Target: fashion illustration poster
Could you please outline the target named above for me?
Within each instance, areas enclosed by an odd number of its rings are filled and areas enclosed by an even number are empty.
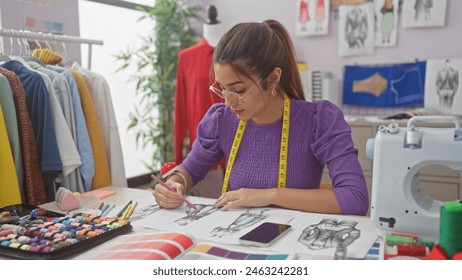
[[[425,92],[424,107],[434,109],[443,114],[462,115],[462,90],[459,81],[462,71],[462,59],[448,59],[444,60],[428,60],[426,68]]]
[[[374,36],[375,32],[374,23],[374,3],[363,3],[365,4],[353,5],[341,5],[339,8],[339,56],[370,55],[374,54],[374,47],[375,43]]]
[[[375,17],[376,21],[375,44],[376,46],[387,47],[392,47],[396,46],[398,25],[398,16],[399,0],[375,0]]]
[[[327,35],[328,33],[329,14],[330,4],[330,0],[297,0],[296,27],[296,35],[301,36]]]
[[[441,27],[445,25],[446,6],[447,0],[407,0],[402,3],[403,13],[403,28],[430,27]]]

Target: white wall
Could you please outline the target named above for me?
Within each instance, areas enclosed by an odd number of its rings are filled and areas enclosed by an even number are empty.
[[[229,27],[237,23],[245,21],[261,21],[265,19],[276,19],[283,23],[292,35],[299,60],[303,61],[309,64],[310,69],[315,70],[332,71],[337,78],[341,79],[343,74],[343,66],[356,63],[361,64],[401,62],[413,61],[417,58],[423,60],[434,58],[462,58],[462,18],[459,14],[462,10],[462,0],[447,0],[446,27],[440,28],[402,29],[400,21],[397,46],[393,48],[377,48],[374,56],[363,56],[344,58],[338,57],[338,20],[334,19],[335,11],[330,13],[330,32],[328,36],[310,37],[295,37],[296,9],[297,1],[277,0],[210,0],[206,1],[198,0],[190,0],[190,5],[199,4],[205,6],[211,4],[216,6],[218,11],[218,19]],[[200,33],[202,25],[198,24]]]
[[[63,34],[71,36],[79,36],[79,25],[78,0],[67,0],[49,1],[54,5],[42,5],[31,0],[27,1],[13,0],[0,0],[0,27],[4,29],[8,29],[25,30],[25,21],[27,17],[33,18],[42,21],[59,22],[63,24]],[[80,44],[68,43],[66,45],[67,54],[75,60],[80,61]],[[10,52],[10,42],[9,38],[4,38],[5,50],[6,54]],[[19,49],[18,45],[15,41],[14,43],[13,43],[16,55]],[[37,32],[42,30],[32,30]]]

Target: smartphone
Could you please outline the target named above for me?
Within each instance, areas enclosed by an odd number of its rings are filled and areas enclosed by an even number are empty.
[[[264,222],[244,235],[239,238],[239,243],[246,245],[250,245],[262,247],[265,247],[270,245],[290,230],[292,226],[285,224],[274,223],[268,222]]]

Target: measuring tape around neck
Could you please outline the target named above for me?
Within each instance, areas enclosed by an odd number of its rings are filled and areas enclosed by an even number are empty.
[[[281,135],[280,158],[279,162],[278,181],[278,188],[284,188],[286,183],[287,156],[288,154],[289,129],[290,119],[290,109],[291,99],[284,94],[284,102],[283,121]],[[224,178],[222,190],[222,194],[227,191],[231,171],[241,143],[246,126],[247,122],[242,120],[240,120],[233,142],[228,160]]]

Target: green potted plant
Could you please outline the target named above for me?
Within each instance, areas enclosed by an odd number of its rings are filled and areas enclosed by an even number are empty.
[[[156,0],[154,6],[140,9],[144,14],[139,20],[149,20],[152,26],[149,36],[143,38],[142,46],[138,49],[125,51],[116,56],[117,60],[123,62],[118,71],[125,69],[132,63],[136,63],[137,73],[131,77],[136,83],[136,95],[141,96],[133,112],[130,113],[130,122],[128,129],[135,130],[136,143],[142,147],[153,146],[153,151],[150,163],[143,163],[151,170],[159,170],[162,163],[174,160],[173,147],[173,124],[174,96],[178,54],[180,50],[192,45],[198,40],[199,35],[190,27],[189,19],[200,19],[199,12],[204,9],[199,6],[189,7],[184,1],[170,0]]]

